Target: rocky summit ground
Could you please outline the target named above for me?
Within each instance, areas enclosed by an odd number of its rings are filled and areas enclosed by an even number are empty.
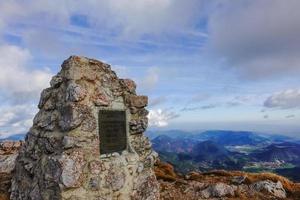
[[[14,141],[8,141],[6,142],[0,142],[0,200],[5,200],[9,199],[9,189],[11,184],[12,172],[14,168],[15,165],[15,161],[18,154],[18,152],[23,144],[23,142],[21,141],[12,142]]]
[[[284,199],[291,200],[300,200],[300,184],[291,182],[291,181],[283,177],[269,173],[248,173],[237,171],[214,171],[203,173],[192,172],[186,175],[181,175],[176,173],[172,165],[158,161],[155,166],[155,172],[160,184],[160,196],[161,200],[200,200],[204,199],[217,200],[270,200]],[[23,143],[24,142],[0,142],[0,200],[9,200],[9,195],[10,181],[12,176],[12,172],[14,167],[14,162],[19,150]]]
[[[291,182],[291,181],[283,177],[270,173],[248,173],[237,171],[224,171],[220,170],[203,173],[192,172],[186,175],[179,175],[174,172],[173,166],[167,163],[157,162],[155,168],[156,176],[160,184],[160,198],[163,200],[193,200],[212,199],[233,200],[269,200],[283,199],[296,200],[300,199],[300,184]]]

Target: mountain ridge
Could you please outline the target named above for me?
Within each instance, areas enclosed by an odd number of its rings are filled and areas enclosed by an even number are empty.
[[[153,147],[159,154],[160,158],[164,161],[172,164],[177,172],[184,173],[191,171],[206,171],[215,169],[234,170],[239,170],[253,172],[259,172],[268,171],[284,175],[296,181],[300,181],[298,174],[300,163],[300,145],[297,141],[293,141],[290,137],[278,135],[270,135],[247,132],[221,131],[213,131],[195,132],[187,134],[182,134],[177,129],[176,134],[172,135],[172,131],[164,132],[159,132],[157,137],[152,139]]]

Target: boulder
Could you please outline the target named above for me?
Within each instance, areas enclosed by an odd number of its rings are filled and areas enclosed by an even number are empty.
[[[205,189],[201,191],[201,196],[204,198],[220,197],[229,196],[234,196],[235,192],[237,188],[236,186],[226,185],[228,184],[223,183],[219,182],[221,183],[218,183],[211,185]]]
[[[284,188],[283,187],[282,183],[280,181],[274,182],[269,180],[265,180],[263,181],[259,181],[255,183],[254,183],[249,187],[256,191],[261,192],[266,192],[273,195],[274,196],[280,198],[286,198],[286,192]]]

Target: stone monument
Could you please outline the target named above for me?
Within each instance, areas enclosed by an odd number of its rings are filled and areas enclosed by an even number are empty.
[[[25,200],[29,199],[36,200],[112,200],[116,199],[125,200],[154,200],[159,199],[159,186],[153,171],[153,165],[158,155],[152,150],[149,140],[143,134],[147,126],[147,116],[148,112],[145,108],[149,99],[145,96],[137,96],[136,91],[136,84],[130,79],[119,79],[109,65],[96,60],[77,56],[72,56],[63,62],[61,71],[51,79],[50,87],[42,91],[40,101],[38,106],[40,110],[34,118],[33,126],[27,134],[25,141],[16,160],[14,174],[12,179],[11,200]]]

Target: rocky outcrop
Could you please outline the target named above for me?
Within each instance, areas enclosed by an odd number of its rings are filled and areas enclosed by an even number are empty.
[[[260,181],[256,182],[251,185],[250,184],[250,188],[255,190],[259,192],[267,192],[267,193],[279,198],[286,198],[286,192],[284,188],[283,187],[282,183],[279,181],[276,182],[276,183],[269,180],[263,180],[265,181]]]
[[[209,186],[205,189],[201,191],[200,196],[204,198],[220,197],[231,196],[231,197],[235,196],[235,191],[237,190],[237,186],[224,184],[225,183],[217,183]]]
[[[72,56],[62,64],[62,70],[52,78],[49,88],[43,90],[38,106],[40,110],[34,118],[33,125],[27,134],[25,142],[16,161],[15,173],[12,180],[11,195],[11,200],[24,199],[48,199],[54,200],[64,199],[68,200],[79,199],[152,199],[159,199],[159,186],[152,169],[157,155],[152,149],[149,140],[143,134],[147,127],[148,122],[147,117],[148,112],[145,108],[148,103],[148,97],[136,95],[136,84],[130,79],[119,79],[109,65],[96,60],[83,57]],[[98,114],[100,109],[113,110],[124,110],[127,114],[128,131],[127,136],[127,147],[124,151],[107,154],[100,154],[100,144],[102,140],[99,135]]]
[[[15,166],[15,161],[19,151],[23,143],[24,142],[19,141],[15,142],[11,141],[0,142],[0,200],[8,200],[9,198],[9,189],[11,185],[12,172]]]
[[[160,194],[162,200],[203,200],[207,199],[214,200],[220,199],[229,200],[235,200],[239,199],[246,200],[250,199],[261,200],[287,199],[292,200],[300,199],[300,185],[292,182],[287,179],[277,175],[268,173],[262,173],[258,174],[234,171],[233,172],[227,171],[215,171],[204,173],[200,173],[192,172],[185,176],[181,176],[175,173],[171,164],[158,162],[157,161],[155,169],[156,175],[160,183]]]

